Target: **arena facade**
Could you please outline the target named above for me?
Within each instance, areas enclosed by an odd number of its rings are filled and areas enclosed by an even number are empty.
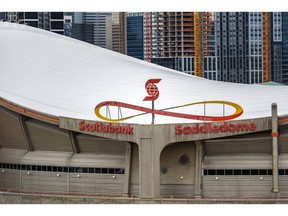
[[[142,61],[53,33],[23,25],[0,22],[0,48],[1,52],[0,67],[0,199],[2,203],[26,203],[29,195],[29,202],[39,202],[50,197],[69,200],[95,198],[117,203],[145,203],[154,202],[181,203],[229,200],[243,201],[256,200],[279,202],[288,200],[288,90],[287,86],[234,84],[214,81],[188,75]]]

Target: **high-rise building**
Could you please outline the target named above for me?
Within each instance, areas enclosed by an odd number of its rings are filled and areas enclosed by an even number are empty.
[[[152,48],[152,62],[190,74],[206,77],[210,79],[217,79],[217,71],[216,64],[217,62],[215,38],[215,14],[207,12],[162,12],[160,13],[152,14],[152,46],[158,46]]]
[[[283,43],[282,50],[282,83],[287,84],[288,84],[288,12],[282,12],[282,45]]]
[[[144,14],[142,13],[128,13],[127,22],[127,55],[143,60],[144,60]]]
[[[143,15],[143,27],[144,49],[144,60],[150,62],[151,62],[152,56],[152,41],[153,35],[152,30],[153,26],[152,21],[152,17],[153,17],[151,12],[144,12]]]
[[[0,12],[0,21],[4,21],[6,18],[6,13],[4,12]]]
[[[18,15],[18,19],[20,24],[24,24],[35,27],[43,29],[60,34],[64,35],[64,16],[63,12],[19,12]]]
[[[113,50],[112,43],[112,18],[113,14],[112,12],[112,16],[106,16],[105,24],[106,26],[106,44],[105,48],[111,50]]]
[[[106,18],[107,16],[111,16],[111,13],[85,12],[78,12],[74,14],[73,37],[77,39],[82,40],[89,43],[100,46],[104,48],[106,47]]]
[[[72,37],[73,31],[73,12],[64,12],[64,35],[70,37]]]
[[[270,34],[271,28],[269,21],[270,21],[270,13],[252,12],[248,12],[248,34],[249,38],[248,39],[249,43],[248,52],[249,62],[248,83],[252,84],[255,83],[259,83],[266,82],[271,80],[271,38]]]
[[[155,29],[153,29],[153,23],[152,21],[153,13],[149,12],[133,12],[129,13],[128,12],[127,23],[127,55],[132,56],[146,61],[151,62],[152,55],[152,51],[153,47],[157,47],[152,45],[153,41],[153,36],[155,37],[155,33],[156,33]],[[154,34],[153,35],[153,30],[154,30]],[[154,40],[155,43],[155,38]]]
[[[113,11],[111,20],[112,36],[112,50],[123,54],[127,54],[127,13],[125,12],[114,12]]]
[[[152,62],[164,66],[181,71],[186,73],[204,77],[209,79],[240,83],[259,83],[273,81],[284,83],[288,83],[288,13],[284,12],[218,12],[214,13],[208,12],[153,12],[151,16],[152,23],[151,27],[152,33]]]
[[[229,82],[244,83],[248,83],[249,63],[249,52],[248,17],[247,13],[226,12],[228,13],[216,13],[216,33],[217,55],[217,62],[218,80],[223,81]]]
[[[0,13],[0,20],[4,20],[10,22],[18,22],[18,17],[17,12],[4,12]]]

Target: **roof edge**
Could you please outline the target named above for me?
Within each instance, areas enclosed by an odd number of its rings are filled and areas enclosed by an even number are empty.
[[[59,125],[59,117],[58,117],[51,115],[45,114],[41,112],[30,109],[27,108],[11,102],[7,100],[0,97],[0,105],[11,110],[15,112],[32,118],[46,122],[56,125]]]

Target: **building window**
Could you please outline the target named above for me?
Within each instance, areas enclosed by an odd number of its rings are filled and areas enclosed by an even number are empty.
[[[21,170],[33,171],[40,172],[40,171],[45,172],[56,172],[75,173],[89,173],[108,174],[125,174],[125,169],[123,168],[101,168],[81,167],[70,167],[56,166],[52,166],[32,165],[24,165],[14,164],[4,163],[0,163],[0,168],[4,169]]]
[[[203,174],[204,176],[211,175],[221,175],[221,176],[225,175],[229,176],[234,175],[243,175],[247,176],[247,175],[251,176],[260,175],[272,175],[272,170],[270,169],[232,169],[205,169],[203,170]],[[278,175],[288,175],[288,169],[279,169]]]

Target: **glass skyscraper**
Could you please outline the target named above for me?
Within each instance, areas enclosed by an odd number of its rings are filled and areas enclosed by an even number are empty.
[[[106,18],[107,16],[111,16],[111,13],[86,12],[78,12],[74,14],[73,35],[74,38],[90,43],[96,45],[100,46],[104,48],[106,47]]]
[[[248,53],[248,18],[246,13],[241,13],[231,12],[223,13],[216,13],[216,28],[217,60],[217,72],[218,80],[223,81],[230,82],[247,83],[248,81],[249,62]]]
[[[64,13],[62,12],[19,12],[18,15],[18,19],[20,24],[27,24],[27,25],[43,29],[60,34],[64,35]]]
[[[144,21],[143,13],[128,13],[127,20],[127,55],[143,60],[144,60],[144,32],[143,19]]]
[[[282,83],[287,84],[288,84],[288,12],[283,12],[282,15],[282,45],[283,43],[282,50]]]

